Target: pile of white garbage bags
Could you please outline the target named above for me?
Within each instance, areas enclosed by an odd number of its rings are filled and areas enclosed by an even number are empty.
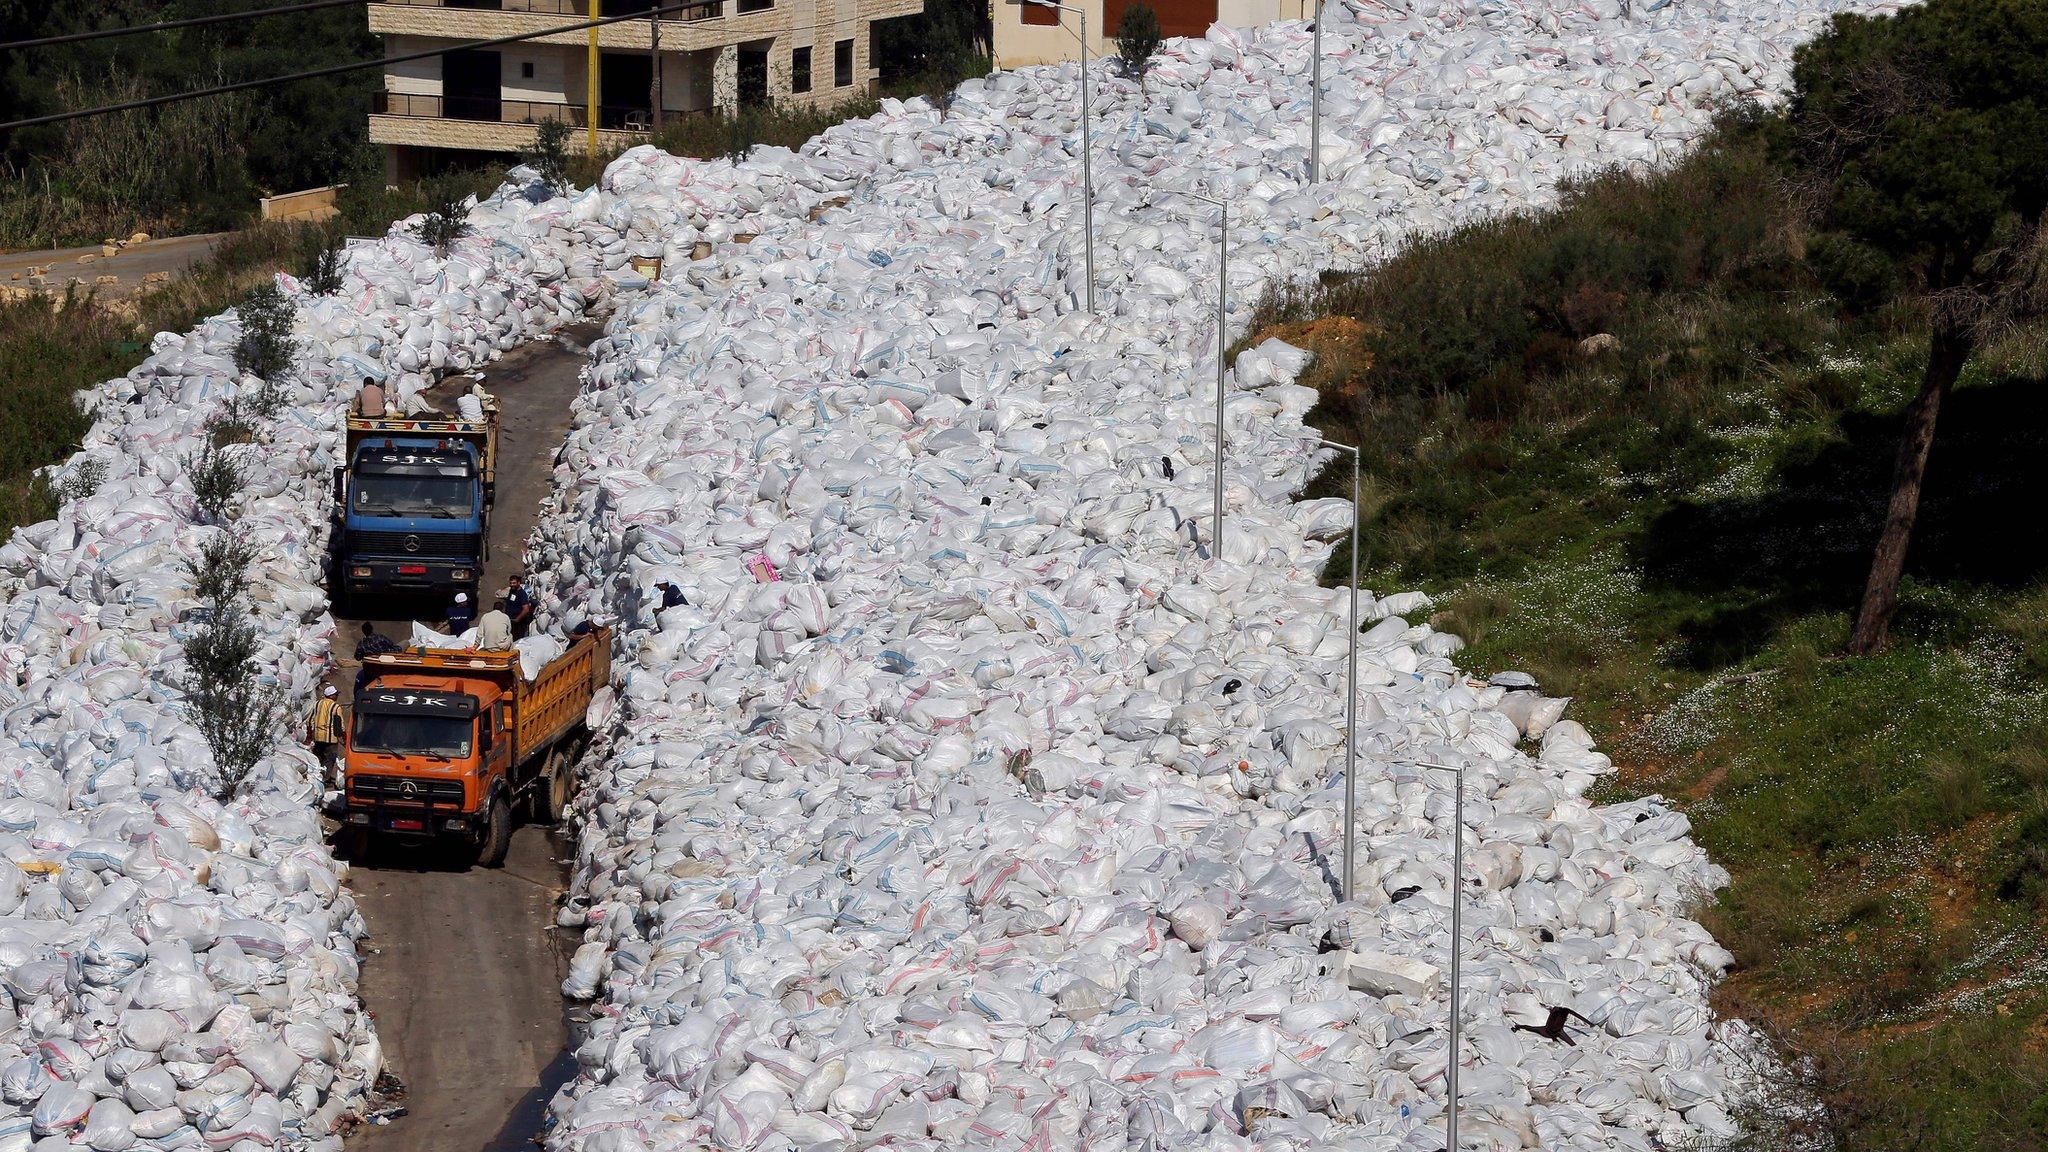
[[[340,1148],[337,1126],[360,1109],[382,1061],[356,997],[358,914],[317,826],[320,770],[293,730],[227,800],[181,695],[182,643],[204,622],[189,570],[208,536],[228,531],[256,548],[248,613],[262,637],[258,666],[303,720],[328,662],[332,629],[321,570],[346,403],[365,377],[415,395],[438,368],[464,369],[577,317],[626,258],[617,240],[589,242],[603,197],[552,197],[522,181],[475,208],[472,233],[443,261],[401,233],[350,249],[342,294],[310,299],[281,276],[298,309],[299,369],[282,414],[254,420],[254,441],[231,447],[247,482],[226,525],[202,525],[185,470],[224,406],[261,388],[232,365],[240,324],[232,312],[155,340],[150,357],[128,375],[80,395],[98,416],[81,450],[52,474],[74,493],[53,520],[20,529],[0,551],[0,1149]]]
[[[1598,808],[1583,796],[1610,763],[1525,680],[1467,681],[1419,594],[1361,598],[1357,898],[1340,903],[1348,594],[1316,583],[1352,512],[1344,502],[1292,500],[1329,455],[1301,419],[1317,398],[1295,382],[1305,354],[1273,340],[1237,356],[1227,387],[1223,548],[1213,534],[1215,211],[1174,189],[1230,198],[1232,337],[1261,286],[1368,258],[1415,231],[1548,200],[1571,170],[1668,156],[1704,128],[1713,99],[1782,90],[1790,48],[1845,4],[1724,0],[1621,11],[1617,3],[1339,0],[1328,7],[1323,185],[1304,187],[1309,36],[1298,23],[1168,42],[1145,87],[1098,77],[1099,317],[1082,312],[1076,70],[1040,67],[965,84],[944,117],[918,100],[734,167],[632,151],[605,178],[632,252],[667,258],[665,280],[619,302],[578,406],[557,492],[529,554],[552,630],[598,613],[622,619],[614,692],[592,706],[604,736],[584,770],[574,894],[561,919],[586,930],[564,991],[595,1002],[548,1144],[578,1150],[945,1148],[1440,1148],[1448,1060],[1459,1061],[1467,1147],[1645,1151],[1728,1134],[1736,1034],[1710,1020],[1706,989],[1731,959],[1686,912],[1726,877],[1689,841],[1687,819],[1654,800]],[[1463,900],[1463,1047],[1448,1052],[1451,901]],[[1463,769],[1466,869],[1451,871],[1455,774]],[[689,603],[662,611],[653,587],[680,585]]]

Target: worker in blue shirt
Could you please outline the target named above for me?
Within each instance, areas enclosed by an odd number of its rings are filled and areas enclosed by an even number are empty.
[[[365,659],[370,656],[401,651],[400,646],[394,641],[378,632],[372,623],[364,622],[361,628],[361,637],[354,651],[354,659],[358,666],[354,690],[359,693],[371,675]]]
[[[505,609],[511,620],[512,635],[515,639],[523,638],[527,635],[535,613],[535,603],[530,593],[525,589],[522,574],[513,574],[509,579],[509,585],[505,593]]]
[[[474,620],[474,609],[467,592],[457,592],[447,614],[445,632],[450,635],[459,635],[470,628]]]

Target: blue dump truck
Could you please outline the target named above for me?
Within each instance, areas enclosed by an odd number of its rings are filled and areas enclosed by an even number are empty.
[[[341,522],[337,537],[334,584],[351,596],[401,593],[450,597],[458,590],[476,594],[486,557],[487,523],[494,492],[499,413],[495,398],[483,397],[481,421],[430,415],[422,417],[348,417],[346,465],[335,470],[335,495]]]

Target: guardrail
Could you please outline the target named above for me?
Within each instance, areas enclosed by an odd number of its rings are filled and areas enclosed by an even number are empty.
[[[413,94],[381,91],[374,94],[372,112],[377,115],[458,120],[484,123],[537,124],[545,120],[560,120],[574,128],[588,128],[587,106],[583,104]],[[599,106],[597,126],[601,129],[644,133],[651,130],[651,115],[646,106]],[[683,111],[667,109],[664,116],[670,118],[707,114],[700,110]]]
[[[535,14],[571,17],[589,15],[589,0],[512,0],[508,2],[452,2],[448,0],[371,0],[376,3],[416,7],[435,7],[475,11],[491,11],[509,14]],[[724,0],[707,0],[677,12],[664,13],[659,19],[664,23],[690,23],[719,18],[724,15]],[[628,15],[661,6],[658,0],[642,0],[638,3],[625,3],[620,0],[604,0],[601,11],[606,17]],[[773,9],[775,0],[736,0],[737,12],[748,13]]]

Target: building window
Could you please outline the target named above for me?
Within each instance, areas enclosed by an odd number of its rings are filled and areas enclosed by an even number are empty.
[[[533,79],[535,75],[535,66],[533,62],[527,61],[521,63],[521,77],[524,79]]]
[[[737,80],[739,105],[744,108],[767,107],[770,103],[769,78],[769,48],[764,44],[759,47],[740,46],[737,51]]]
[[[738,0],[736,7],[739,13],[744,14],[772,9],[774,5],[772,0]]]
[[[793,94],[810,93],[812,86],[812,48],[807,46],[793,49],[790,58],[790,89]]]
[[[851,86],[854,81],[854,41],[850,39],[836,41],[834,48],[834,86],[842,88]]]

